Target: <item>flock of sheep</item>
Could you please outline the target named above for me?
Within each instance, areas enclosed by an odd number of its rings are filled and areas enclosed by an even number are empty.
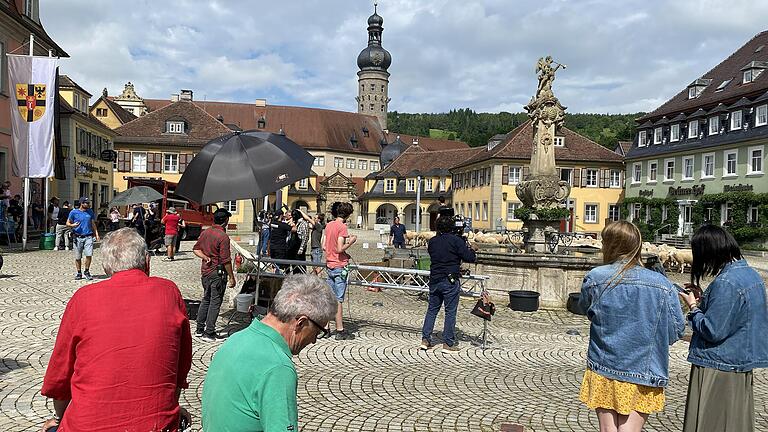
[[[642,248],[643,254],[652,254],[658,256],[660,262],[666,270],[676,269],[681,273],[692,265],[693,259],[691,249],[680,249],[666,244],[656,245],[648,242],[644,242]],[[517,247],[518,250],[522,248],[522,239],[497,233],[486,233],[480,231],[476,232],[469,232],[467,236],[468,242],[473,243],[491,245],[498,245],[511,244]],[[433,231],[428,231],[420,232],[408,231],[406,234],[406,240],[409,245],[417,247],[426,245],[428,241],[437,234]],[[589,247],[599,249],[603,248],[601,240],[588,237],[582,238],[574,238],[570,246],[575,247]]]

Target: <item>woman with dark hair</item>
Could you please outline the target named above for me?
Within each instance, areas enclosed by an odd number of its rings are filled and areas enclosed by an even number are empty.
[[[634,224],[619,220],[607,226],[602,231],[604,265],[594,268],[585,276],[581,290],[580,305],[586,312],[591,324],[586,370],[580,391],[580,399],[587,407],[596,411],[601,431],[641,431],[650,413],[662,411],[665,402],[664,389],[668,383],[669,346],[683,336],[685,322],[676,289],[666,277],[642,266],[641,259],[642,242],[640,232]]]
[[[689,307],[688,319],[693,330],[688,359],[692,363],[686,406],[684,432],[729,431],[750,432],[754,430],[753,368],[768,367],[768,313],[766,309],[766,288],[762,279],[744,260],[737,242],[729,232],[719,226],[705,225],[696,232],[691,241],[693,260],[690,283],[685,286],[691,291],[680,294]],[[699,285],[703,277],[713,277],[703,294]]]

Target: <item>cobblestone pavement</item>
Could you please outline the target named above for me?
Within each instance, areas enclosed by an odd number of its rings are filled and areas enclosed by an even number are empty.
[[[519,423],[531,431],[596,431],[596,417],[576,400],[584,367],[589,322],[565,311],[515,312],[500,307],[491,325],[492,343],[485,352],[469,344],[481,332],[481,321],[468,313],[473,303],[467,301],[460,304],[458,325],[462,348],[458,355],[445,356],[437,351],[422,352],[416,348],[426,303],[415,296],[393,291],[376,294],[353,288],[349,305],[356,339],[347,341],[324,340],[306,349],[295,359],[300,378],[299,388],[300,422],[302,431],[498,431],[502,423]],[[72,252],[37,251],[6,255],[0,283],[0,431],[37,431],[43,419],[50,416],[52,404],[38,394],[60,319],[69,296],[84,283],[72,280]],[[665,412],[651,416],[648,431],[680,431],[689,369],[685,361],[688,345],[681,341],[672,347],[670,384]],[[199,297],[198,262],[188,251],[172,264],[153,258],[151,273],[176,280],[186,299]],[[195,338],[191,386],[181,397],[199,425],[200,400],[206,367],[220,343],[204,343]],[[768,430],[768,374],[760,370],[755,374],[757,430]],[[98,249],[93,269],[100,269]],[[183,243],[182,251],[190,249],[191,243]],[[229,315],[225,310],[220,319],[225,322]],[[443,327],[440,316],[436,329]]]

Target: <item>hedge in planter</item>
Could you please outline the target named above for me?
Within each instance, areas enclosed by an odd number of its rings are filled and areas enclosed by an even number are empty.
[[[722,219],[721,216],[722,204],[731,203],[731,218],[722,225],[731,232],[738,242],[761,241],[768,238],[768,193],[758,193],[743,191],[703,195],[692,208],[692,223],[697,227],[705,223],[714,223],[719,224]],[[748,222],[748,214],[750,207],[758,207],[758,220],[754,222]]]
[[[524,221],[530,220],[532,215],[536,215],[537,220],[552,221],[556,221],[565,219],[570,215],[570,211],[567,209],[562,207],[558,207],[546,209],[536,209],[529,207],[521,207],[516,209],[514,214],[517,219]]]

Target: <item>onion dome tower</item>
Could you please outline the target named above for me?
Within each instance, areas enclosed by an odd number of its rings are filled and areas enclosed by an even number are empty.
[[[388,104],[391,100],[388,96],[389,74],[387,70],[391,63],[391,54],[381,46],[383,27],[383,18],[377,14],[377,4],[374,2],[374,13],[368,19],[368,46],[359,53],[357,63],[360,70],[357,74],[359,83],[357,100],[358,113],[376,116],[383,130],[387,130],[387,120]]]

